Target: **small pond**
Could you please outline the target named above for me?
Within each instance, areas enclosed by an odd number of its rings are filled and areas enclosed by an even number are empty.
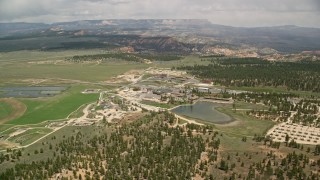
[[[59,86],[28,86],[24,87],[8,87],[0,88],[0,97],[19,97],[23,98],[26,97],[30,98],[43,97],[49,97],[54,96],[61,93],[65,90],[67,89],[67,87]]]
[[[227,115],[216,110],[214,109],[217,107],[223,106],[220,104],[202,101],[196,103],[192,105],[183,105],[178,107],[171,110],[172,112],[182,116],[188,117],[194,119],[208,122],[218,124],[225,124],[233,121],[231,117]]]

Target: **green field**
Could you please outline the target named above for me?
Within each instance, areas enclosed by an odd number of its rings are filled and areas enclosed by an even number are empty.
[[[265,120],[261,120],[248,116],[245,111],[233,111],[231,107],[227,107],[223,106],[224,107],[220,107],[216,108],[217,110],[230,116],[234,119],[236,120],[234,125],[216,125],[216,128],[221,131],[228,134],[230,136],[240,137],[247,136],[253,137],[256,133],[256,135],[261,135],[265,134],[267,130],[271,128],[275,123],[275,122]]]
[[[15,125],[7,124],[1,124],[0,127],[0,132],[2,132],[14,126]]]
[[[83,104],[95,101],[98,97],[98,94],[83,94],[80,92],[86,88],[83,86],[73,86],[63,94],[55,97],[44,99],[20,99],[27,106],[27,110],[24,115],[17,119],[13,120],[8,123],[13,124],[33,124],[42,122],[48,120],[63,119],[67,117],[70,113],[74,111],[78,108]]]
[[[0,120],[8,116],[13,112],[13,108],[11,107],[12,106],[4,102],[0,102]]]
[[[236,109],[246,109],[250,110],[248,109],[252,110],[250,109],[257,110],[267,110],[269,107],[266,106],[261,104],[257,104],[249,103],[241,101],[237,101],[236,103],[235,101],[235,105]]]
[[[79,107],[76,111],[72,112],[69,116],[69,118],[78,118],[83,116],[84,115],[83,111],[87,105],[88,104],[83,104],[83,105]]]

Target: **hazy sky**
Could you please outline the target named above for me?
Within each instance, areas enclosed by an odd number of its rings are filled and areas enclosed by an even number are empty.
[[[216,24],[220,24],[236,26],[263,26],[286,25],[293,25],[313,27],[320,27],[320,0],[0,0],[0,22],[47,22],[45,23],[80,20],[103,19],[189,19],[207,19]]]

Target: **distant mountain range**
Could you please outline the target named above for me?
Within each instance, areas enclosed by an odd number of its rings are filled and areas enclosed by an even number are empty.
[[[320,29],[292,26],[260,27],[255,28],[233,27],[213,24],[206,20],[192,19],[185,19],[179,20],[169,19],[145,20],[119,19],[112,19],[108,20],[88,20],[48,24],[40,23],[0,23],[0,51],[9,51],[29,49],[40,49],[45,50],[71,48],[107,48],[125,46],[129,46],[133,47],[138,51],[150,50],[155,51],[165,51],[181,53],[201,52],[205,49],[208,50],[208,46],[215,48],[241,49],[250,47],[258,49],[257,52],[262,49],[271,49],[266,52],[293,53],[299,53],[305,51],[316,51],[320,50]]]

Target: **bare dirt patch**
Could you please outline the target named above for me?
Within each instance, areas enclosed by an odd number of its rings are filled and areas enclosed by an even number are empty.
[[[132,113],[128,115],[123,117],[120,123],[122,124],[133,122],[136,120],[137,120],[143,117],[145,114],[140,112],[135,112],[137,113]]]
[[[35,85],[41,84],[42,83],[48,80],[46,79],[23,79],[25,80],[20,80],[23,82],[27,84],[30,84],[34,86]]]
[[[0,99],[0,102],[3,102],[9,104],[11,107],[12,105],[13,110],[9,115],[1,119],[0,120],[0,124],[3,124],[9,121],[17,118],[23,115],[25,112],[27,108],[24,104],[17,100],[10,98],[2,98],[4,99]]]
[[[223,124],[215,124],[215,126],[220,127],[229,127],[234,126],[241,125],[244,123],[239,121],[239,120],[235,120],[229,123]]]
[[[0,148],[3,149],[16,147],[19,145],[8,141],[0,141]]]
[[[115,76],[117,77],[112,77],[112,78],[104,82],[109,83],[134,83],[138,82],[141,78],[141,74],[142,75],[144,71],[138,70],[131,70],[121,75]]]

